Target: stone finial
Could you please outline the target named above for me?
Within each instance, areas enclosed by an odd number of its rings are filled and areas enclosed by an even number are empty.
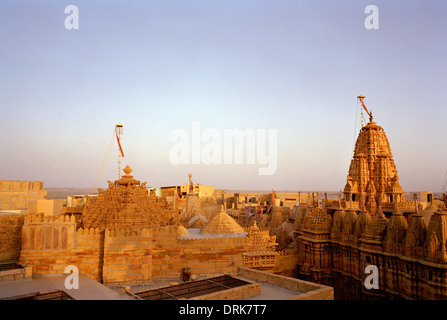
[[[129,166],[128,164],[123,170],[125,174],[126,172],[126,175],[129,175],[132,171],[132,170]]]

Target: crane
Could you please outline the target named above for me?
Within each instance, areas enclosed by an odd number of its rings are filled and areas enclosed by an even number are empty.
[[[124,154],[122,149],[120,139],[121,141],[121,136],[123,132],[123,124],[119,123],[115,126],[115,132],[119,149],[118,156],[118,177],[120,180],[121,176],[121,168],[120,170],[121,164],[121,157],[124,157]]]
[[[99,172],[94,183],[94,185],[93,189],[96,189],[98,186],[100,178],[101,178],[104,167],[109,158],[115,136],[116,136],[117,141],[118,145],[118,179],[122,178],[121,177],[121,158],[125,156],[124,155],[121,145],[121,136],[123,133],[123,124],[121,123],[116,124],[116,125],[105,156],[101,165],[100,171]]]
[[[364,108],[369,117],[370,122],[372,122],[373,119],[372,112],[367,109],[363,100],[366,97],[361,95],[357,97],[358,101],[359,99],[361,103],[363,108]],[[362,125],[363,127],[363,122]]]

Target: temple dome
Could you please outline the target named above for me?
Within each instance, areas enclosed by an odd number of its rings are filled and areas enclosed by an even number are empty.
[[[244,233],[244,229],[231,217],[227,214],[222,205],[220,211],[209,221],[207,225],[202,228],[202,234],[218,234],[216,235],[224,234],[228,234],[232,235]]]
[[[389,220],[386,218],[381,209],[379,209],[379,210],[373,217],[370,224],[366,225],[365,230],[365,235],[368,237],[378,239],[376,240],[382,239],[385,237],[387,225]]]
[[[327,214],[326,210],[318,205],[317,207],[310,209],[305,218],[303,224],[303,229],[311,231],[318,231],[326,233],[330,233],[332,225],[332,220],[331,216]]]
[[[427,239],[426,243],[427,257],[431,260],[438,261],[443,263],[447,263],[447,251],[446,247],[447,243],[447,211],[444,210],[444,208],[439,208],[438,211],[434,212],[430,219],[427,232]]]
[[[405,246],[406,254],[410,256],[415,254],[418,255],[423,256],[423,251],[421,251],[425,245],[427,230],[427,224],[422,214],[416,213],[410,217],[408,230],[406,231]]]
[[[349,208],[344,216],[344,218],[342,230],[342,241],[347,242],[352,240],[354,236],[354,232],[357,218],[357,214],[355,210]]]
[[[354,232],[354,236],[358,239],[360,239],[362,235],[365,231],[366,226],[370,224],[371,222],[371,217],[370,213],[366,210],[361,209],[358,215],[356,220]]]
[[[340,240],[341,239],[341,235],[343,228],[343,224],[345,215],[345,211],[341,208],[339,208],[334,214],[333,223],[331,231],[331,237],[335,239]]]
[[[397,204],[395,204],[395,212],[393,212],[389,220],[387,225],[386,236],[386,247],[387,251],[397,252],[401,250],[400,246],[404,244],[405,240],[406,232],[408,228],[408,224],[406,219],[402,213],[397,209]]]

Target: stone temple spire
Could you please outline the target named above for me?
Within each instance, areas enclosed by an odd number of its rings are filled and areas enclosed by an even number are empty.
[[[402,189],[399,184],[397,171],[388,139],[382,127],[376,124],[376,122],[371,121],[361,129],[355,145],[354,154],[350,166],[346,184],[344,190],[345,200],[359,201],[363,197],[366,208],[373,216],[377,210],[377,205],[380,199],[383,203],[388,203],[405,201]]]

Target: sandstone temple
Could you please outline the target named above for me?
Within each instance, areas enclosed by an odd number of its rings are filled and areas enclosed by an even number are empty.
[[[319,203],[310,205],[300,204],[297,209],[297,217],[294,230],[299,261],[298,266],[298,278],[334,286],[337,299],[447,299],[447,256],[446,252],[447,226],[447,210],[444,203],[434,204],[433,200],[423,211],[422,206],[417,200],[406,201],[402,190],[388,140],[382,127],[371,121],[362,128],[357,140],[346,183],[343,200],[325,200],[322,207]],[[365,269],[369,264],[378,267],[378,289],[368,289],[364,284],[366,276]]]
[[[447,299],[447,198],[434,200],[432,192],[421,192],[420,198],[415,194],[406,197],[400,183],[390,144],[383,128],[374,122],[370,114],[370,122],[361,128],[356,142],[343,191],[331,199],[316,192],[279,192],[275,189],[264,193],[215,190],[215,186],[206,186],[192,182],[192,174],[188,174],[188,182],[155,190],[133,177],[131,168],[127,165],[118,181],[108,181],[108,187],[90,196],[69,197],[64,205],[61,199],[47,201],[42,181],[0,181],[0,265],[13,261],[24,268],[21,274],[0,274],[0,281],[38,276],[63,274],[67,265],[75,265],[81,273],[107,286],[119,286],[129,284],[146,284],[156,279],[177,279],[187,274],[202,278],[236,273],[244,267],[245,273],[261,272],[260,277],[273,276],[293,278],[308,287],[310,282],[326,286],[319,297],[342,299]],[[372,288],[366,285],[368,266],[374,267],[378,274],[378,286]],[[335,291],[328,293],[327,287],[333,287]]]
[[[237,272],[237,267],[251,264],[263,269],[273,269],[277,257],[275,237],[253,225],[248,228],[243,228],[229,215],[225,212],[223,205],[216,214],[205,217],[193,189],[188,196],[185,205],[180,214],[161,197],[148,194],[146,184],[135,179],[130,174],[132,170],[127,166],[121,179],[111,182],[106,190],[99,189],[97,196],[88,198],[80,216],[62,212],[58,214],[46,214],[28,210],[24,218],[20,233],[17,237],[21,243],[15,249],[19,256],[19,263],[27,268],[32,275],[62,274],[67,265],[76,265],[80,272],[106,285],[119,285],[129,283],[146,283],[155,278],[170,278],[180,277],[185,268],[198,277]],[[264,261],[265,255],[274,257],[273,261]]]

